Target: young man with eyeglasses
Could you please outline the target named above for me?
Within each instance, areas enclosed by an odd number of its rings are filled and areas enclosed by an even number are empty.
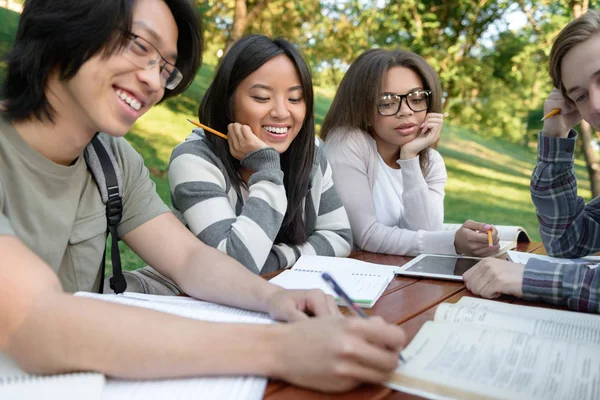
[[[397,351],[404,342],[403,331],[380,320],[341,319],[333,300],[319,291],[285,291],[252,274],[233,259],[199,241],[169,211],[157,194],[140,155],[122,138],[137,119],[159,101],[182,92],[190,84],[200,64],[202,44],[195,8],[186,0],[63,0],[51,3],[46,0],[26,0],[15,43],[8,57],[0,124],[0,349],[29,371],[44,373],[91,370],[122,378],[150,378],[216,374],[249,374],[274,376],[304,386],[331,391],[351,388],[363,381],[383,382],[397,366]],[[123,216],[117,231],[122,240],[153,267],[176,282],[189,295],[211,301],[269,313],[273,318],[296,323],[265,326],[209,323],[73,296],[68,292],[97,290],[101,280],[100,267],[106,240],[106,213],[98,189],[81,155],[97,132],[113,153],[122,173]],[[309,320],[306,313],[321,316]]]
[[[456,231],[444,231],[444,189],[447,178],[443,157],[433,148],[440,136],[444,121],[442,110],[442,88],[437,73],[422,57],[410,51],[373,49],[362,53],[351,65],[340,85],[323,125],[320,136],[326,141],[325,152],[332,167],[335,186],[348,214],[355,244],[363,250],[398,255],[417,255],[422,253],[451,254],[459,253],[477,256],[491,255],[499,250],[497,231],[493,229],[494,245],[490,247],[485,232],[491,226],[468,220]]]

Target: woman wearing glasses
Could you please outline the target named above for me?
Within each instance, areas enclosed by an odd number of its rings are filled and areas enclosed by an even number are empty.
[[[323,126],[320,136],[326,141],[325,152],[332,166],[335,184],[348,213],[356,245],[363,250],[388,254],[415,255],[423,253],[454,254],[458,253],[479,256],[491,255],[499,250],[497,231],[493,230],[494,245],[489,247],[486,232],[491,226],[469,220],[457,231],[442,231],[444,217],[443,202],[447,174],[442,156],[431,147],[438,141],[443,124],[441,109],[442,92],[439,78],[431,66],[421,57],[409,51],[373,49],[365,52],[352,64],[341,83]]]
[[[312,81],[308,67],[297,50],[289,42],[280,39],[274,40],[262,35],[250,35],[238,41],[223,58],[211,85],[202,100],[198,115],[201,122],[221,132],[227,132],[228,140],[197,130],[173,151],[169,171],[173,211],[200,240],[230,255],[255,273],[265,273],[292,266],[302,254],[311,254],[346,257],[350,252],[352,239],[347,214],[333,186],[331,170],[323,155],[322,146],[315,142]]]

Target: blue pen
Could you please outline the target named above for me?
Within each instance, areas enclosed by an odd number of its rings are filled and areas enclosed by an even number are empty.
[[[331,275],[324,271],[321,276],[324,281],[329,285],[336,294],[354,315],[366,319],[369,317],[360,307],[358,307],[346,293],[333,278]],[[399,359],[401,362],[405,362],[405,360],[399,352]]]

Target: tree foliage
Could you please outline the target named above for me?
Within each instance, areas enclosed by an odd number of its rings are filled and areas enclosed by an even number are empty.
[[[528,140],[527,135],[541,127],[539,120],[544,99],[551,89],[547,68],[548,56],[553,39],[562,27],[579,11],[596,6],[597,1],[590,0],[359,0],[200,0],[198,4],[207,24],[206,41],[216,47],[224,48],[242,35],[253,32],[285,37],[293,41],[303,52],[315,75],[315,82],[321,86],[336,88],[346,68],[362,51],[374,47],[388,48],[401,47],[414,51],[427,59],[439,73],[445,93],[444,110],[448,120],[476,129],[483,136],[498,136],[514,141]],[[517,30],[508,29],[507,13],[516,12],[526,16],[528,24]]]

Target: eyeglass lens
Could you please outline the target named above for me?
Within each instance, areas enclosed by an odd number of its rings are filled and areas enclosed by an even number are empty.
[[[391,115],[395,115],[400,110],[402,101],[406,98],[407,105],[413,112],[417,112],[427,110],[429,101],[429,93],[426,91],[414,91],[416,92],[411,92],[405,95],[397,95],[389,94],[382,96],[379,100],[377,107],[380,114],[384,116]]]
[[[129,53],[134,57],[131,57],[130,61],[134,62],[138,67],[146,69],[154,67],[157,63],[161,63],[160,69],[161,78],[164,80],[166,89],[173,90],[180,83],[183,78],[182,74],[175,66],[168,62],[163,58],[155,47],[144,39],[134,34],[128,47]]]

